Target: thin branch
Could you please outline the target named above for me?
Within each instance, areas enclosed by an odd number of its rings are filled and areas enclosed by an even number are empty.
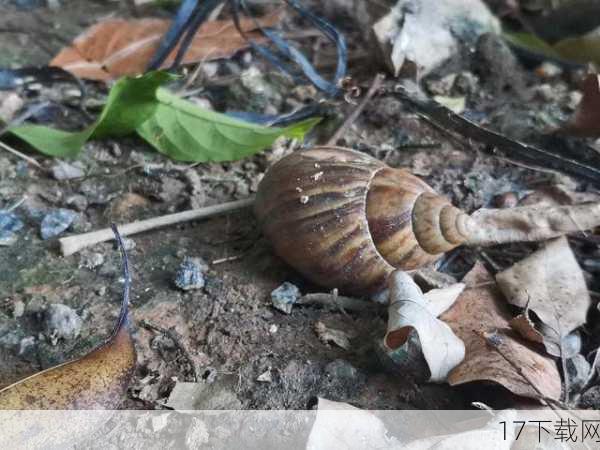
[[[43,166],[36,160],[34,158],[30,157],[11,147],[5,143],[1,141],[0,142],[0,148],[1,148],[23,160],[36,167],[42,170],[45,170]]]
[[[186,360],[191,369],[192,374],[194,382],[197,382],[199,378],[198,379],[197,369],[192,357],[186,347],[182,344],[181,340],[181,336],[173,329],[167,329],[159,326],[147,320],[142,320],[141,325],[145,328],[160,333],[169,338],[180,351]]]
[[[391,94],[410,105],[423,118],[447,132],[456,133],[464,137],[490,146],[505,153],[509,157],[533,164],[548,167],[573,176],[581,177],[600,185],[600,168],[592,164],[588,164],[552,151],[540,148],[514,140],[491,130],[485,128],[455,113],[431,99],[421,92],[419,88],[414,86],[397,85]]]
[[[128,236],[166,226],[204,218],[209,218],[247,208],[255,202],[253,197],[247,199],[230,202],[161,216],[145,220],[138,221],[118,226],[122,236]],[[83,249],[102,242],[112,240],[114,236],[110,228],[106,228],[100,230],[67,237],[59,239],[60,246],[62,254],[66,256],[73,254]]]

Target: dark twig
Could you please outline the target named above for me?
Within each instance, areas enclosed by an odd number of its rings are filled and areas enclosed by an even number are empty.
[[[327,143],[330,146],[336,145],[337,142],[360,115],[366,106],[380,89],[385,78],[384,74],[377,74],[374,79],[367,93],[360,103],[344,121]]]
[[[7,124],[0,127],[0,137],[7,133],[12,127],[18,126],[24,122],[29,118],[35,115],[49,105],[49,102],[43,102],[28,109],[24,112],[16,117]],[[28,156],[9,146],[5,143],[0,141],[0,147],[40,169],[45,170],[38,161],[33,158]]]
[[[456,114],[442,105],[430,99],[415,86],[399,85],[393,89],[392,94],[410,105],[419,115],[447,132],[456,133],[464,137],[490,146],[495,150],[499,150],[509,157],[535,165],[548,167],[573,176],[581,177],[600,185],[600,167],[573,159],[554,152],[517,141],[480,126],[466,118]]]
[[[118,321],[112,334],[115,337],[121,328],[129,323],[129,310],[130,294],[131,276],[130,274],[128,257],[120,232],[115,224],[111,224],[111,228],[122,256],[122,266],[124,279],[122,303]]]
[[[185,346],[181,343],[181,338],[178,334],[174,329],[167,329],[159,326],[147,320],[142,320],[141,325],[145,328],[160,333],[170,339],[182,354],[186,360],[191,369],[193,380],[195,383],[199,379],[196,366],[191,355]]]

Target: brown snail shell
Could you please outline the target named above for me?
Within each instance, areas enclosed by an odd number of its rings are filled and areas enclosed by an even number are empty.
[[[309,150],[296,152],[279,161],[268,170],[259,187],[255,204],[255,213],[265,236],[269,239],[278,255],[307,278],[324,287],[333,288],[356,295],[370,295],[382,290],[390,273],[397,268],[408,270],[417,268],[433,262],[443,253],[465,242],[461,232],[461,223],[467,216],[433,191],[427,184],[404,169],[395,169],[365,154],[339,147],[316,147]]]

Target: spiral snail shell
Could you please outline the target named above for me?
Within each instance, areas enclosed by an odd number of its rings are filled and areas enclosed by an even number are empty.
[[[453,206],[448,200],[436,194],[427,184],[404,169],[395,169],[367,155],[351,150],[338,147],[316,147],[306,151],[295,152],[279,161],[267,172],[259,187],[255,204],[255,213],[266,237],[271,241],[276,253],[310,280],[325,287],[334,288],[357,295],[370,295],[383,289],[390,273],[397,268],[408,270],[418,268],[434,261],[443,253],[465,242],[462,230],[470,217]]]

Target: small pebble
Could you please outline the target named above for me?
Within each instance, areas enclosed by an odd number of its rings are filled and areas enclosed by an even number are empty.
[[[258,376],[256,380],[260,382],[269,383],[273,381],[272,376],[271,370],[269,367],[269,369],[260,375]]]
[[[66,204],[70,206],[79,211],[84,211],[88,208],[88,203],[87,199],[84,195],[76,194],[71,196],[66,199]]]
[[[33,336],[29,336],[24,338],[19,342],[19,349],[18,354],[21,355],[25,354],[29,348],[34,346],[35,344],[35,337]]]
[[[83,256],[81,265],[86,268],[92,270],[104,264],[105,260],[104,255],[100,253],[92,253]]]
[[[76,338],[80,333],[82,325],[82,321],[76,311],[68,306],[63,304],[50,304],[45,313],[45,326],[49,335],[53,335],[58,339],[63,339],[67,340]]]
[[[123,238],[122,240],[124,249],[127,251],[130,251],[136,248],[136,244],[134,240],[129,238]]]
[[[85,176],[84,170],[79,165],[72,165],[63,161],[58,161],[51,169],[52,176],[57,180],[68,180],[72,179],[81,178]]]
[[[285,282],[274,290],[271,294],[272,305],[277,309],[287,314],[290,314],[292,309],[292,305],[296,303],[300,296],[300,291],[297,286],[289,282]]]
[[[13,305],[13,309],[12,314],[14,318],[17,318],[22,317],[25,311],[25,303],[20,300],[16,300]]]
[[[107,287],[105,286],[101,286],[97,288],[95,292],[98,296],[103,296],[105,295],[107,291]]]
[[[23,223],[14,213],[3,210],[0,210],[0,246],[9,246],[15,243],[17,238],[16,232],[22,229],[24,225]]]
[[[553,63],[549,62],[545,62],[538,66],[535,70],[535,72],[540,78],[547,79],[555,78],[561,75],[563,71],[561,67]]]
[[[190,290],[200,289],[204,287],[206,283],[204,273],[208,267],[206,263],[200,258],[193,258],[185,257],[175,274],[175,285],[179,288],[185,291]]]
[[[61,208],[53,211],[45,215],[41,224],[41,237],[45,240],[59,235],[70,227],[78,215],[75,211]]]
[[[269,333],[271,334],[275,334],[278,330],[278,326],[275,324],[271,324],[269,328]]]

